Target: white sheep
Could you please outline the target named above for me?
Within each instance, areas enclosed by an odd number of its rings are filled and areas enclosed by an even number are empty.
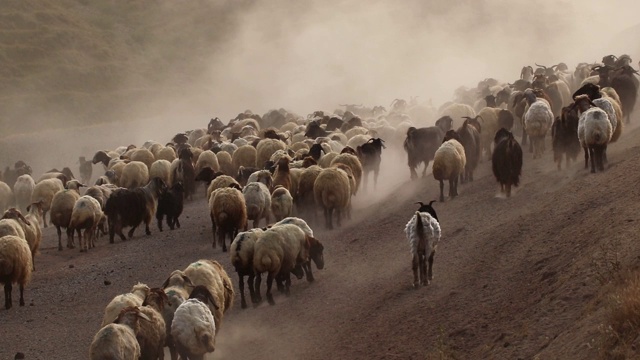
[[[610,141],[612,133],[612,126],[605,111],[597,107],[592,107],[581,114],[579,119],[578,128],[578,137],[585,152],[585,168],[588,168],[588,159],[591,158],[591,172],[596,173],[596,166],[600,171],[604,171],[604,163],[606,160],[606,151],[607,145]]]
[[[118,315],[124,308],[137,306],[141,306],[144,300],[149,293],[150,289],[146,284],[140,283],[134,285],[130,293],[121,294],[114,297],[105,309],[102,323],[102,327],[114,321],[118,316]]]
[[[127,360],[140,360],[141,350],[136,336],[140,330],[139,318],[149,322],[151,320],[136,307],[128,307],[116,314],[116,318],[112,319],[96,333],[91,343],[89,351],[91,360],[108,360],[112,359]],[[115,320],[115,324],[111,322]]]
[[[51,222],[56,228],[58,236],[58,250],[61,251],[62,247],[61,239],[62,233],[61,228],[67,228],[67,248],[71,249],[75,247],[73,237],[75,236],[69,227],[69,223],[75,202],[81,197],[77,190],[70,190],[66,189],[57,192],[54,196],[51,202]]]
[[[273,226],[282,225],[292,224],[297,226],[303,230],[307,236],[312,237],[314,237],[314,234],[312,229],[311,229],[306,221],[300,218],[296,217],[287,217],[273,224]]]
[[[216,155],[218,162],[220,166],[220,171],[228,175],[235,175],[232,163],[232,158],[230,153],[226,151],[219,151]]]
[[[217,328],[210,309],[201,301],[197,299],[189,299],[182,303],[175,312],[171,328],[171,335],[175,344],[176,348],[182,359],[203,359],[205,354],[215,351],[215,335]]]
[[[14,186],[14,190],[16,205],[21,212],[26,213],[27,211],[27,207],[31,202],[31,198],[36,185],[34,180],[29,174],[25,174],[18,177]],[[0,205],[0,210],[2,210],[2,205]]]
[[[238,148],[235,144],[226,142],[224,142],[220,144],[220,147],[221,151],[224,151],[228,153],[232,156]]]
[[[456,139],[451,139],[446,141],[436,150],[432,167],[432,172],[435,179],[439,181],[440,187],[440,201],[444,203],[444,180],[449,180],[449,196],[452,198],[458,195],[457,188],[459,177],[463,174],[466,164],[466,158],[464,148]]]
[[[189,292],[187,288],[191,289],[194,287],[190,279],[186,276],[182,270],[175,270],[169,276],[162,286],[167,297],[168,301],[162,312],[166,327],[166,345],[170,349],[171,359],[177,359],[177,356],[174,343],[171,334],[171,327],[175,312],[180,305],[189,298]]]
[[[216,261],[207,259],[201,259],[190,264],[184,271],[184,275],[188,277],[195,286],[201,285],[206,287],[213,300],[214,304],[210,304],[210,309],[214,317],[216,328],[216,333],[220,330],[222,323],[224,313],[228,311],[232,306],[235,294],[231,280],[226,272],[220,263]]]
[[[2,218],[0,221],[0,237],[2,237],[10,235],[19,237],[25,240],[25,236],[23,228],[20,223],[21,220],[10,218]]]
[[[293,208],[293,198],[288,190],[281,186],[277,186],[273,191],[271,195],[271,211],[276,221],[279,221],[291,215]]]
[[[272,202],[271,199],[271,195],[267,186],[259,182],[250,182],[241,190],[244,196],[247,209],[247,220],[253,220],[253,228],[259,227],[260,220],[265,219],[267,225],[270,220]]]
[[[240,232],[234,239],[230,246],[230,255],[231,263],[234,267],[239,277],[239,286],[241,298],[241,306],[244,310],[247,306],[244,290],[244,276],[248,276],[248,282],[251,299],[254,304],[257,303],[254,288],[254,282],[255,274],[253,270],[253,259],[255,242],[264,231],[258,227],[244,232]]]
[[[249,177],[247,181],[247,183],[255,182],[259,182],[265,184],[269,189],[270,187],[271,189],[273,180],[271,172],[268,170],[258,170],[260,171],[253,172]]]
[[[30,281],[32,272],[31,253],[27,242],[22,238],[12,235],[8,235],[0,238],[0,282],[4,283],[5,303],[5,309],[12,308],[12,284],[19,284],[20,294],[20,298],[19,302],[20,306],[25,306],[24,295],[24,288]]]
[[[151,163],[147,166],[144,162],[138,161],[132,161],[125,165],[119,178],[119,182],[120,186],[126,188],[131,189],[145,186],[149,181],[149,167],[154,163]]]
[[[544,150],[544,139],[552,124],[554,119],[552,110],[547,102],[537,98],[533,92],[529,89],[524,92],[526,100],[529,105],[529,108],[524,115],[524,127],[526,132],[530,138],[534,149],[534,159],[541,157]]]
[[[207,167],[212,169],[215,173],[216,172],[220,171],[220,165],[217,157],[215,153],[210,150],[203,151],[197,159],[195,167],[195,171],[196,175],[200,173],[202,169]]]
[[[156,155],[155,156],[157,160],[165,160],[170,162],[170,163],[177,158],[175,150],[171,147],[167,146],[158,150]]]
[[[40,182],[36,184],[31,198],[31,203],[42,202],[42,208],[43,214],[42,219],[45,229],[47,226],[46,216],[51,207],[52,200],[55,194],[60,191],[64,190],[64,187],[62,181],[58,179],[48,179]]]
[[[227,175],[221,175],[212,180],[207,189],[207,199],[211,199],[211,194],[216,190],[221,188],[228,187],[233,184],[236,184],[239,189],[240,187],[239,183],[232,177]]]
[[[355,150],[358,146],[361,146],[366,143],[372,138],[371,135],[365,134],[358,134],[350,138],[346,145],[346,146],[351,148]],[[333,149],[330,144],[328,144],[329,148],[325,150],[325,153],[327,153],[331,151],[333,151]]]
[[[32,261],[32,270],[35,270],[35,255],[37,252],[42,241],[42,231],[39,225],[38,220],[41,212],[39,203],[35,203],[28,206],[28,211],[26,215],[24,215],[18,210],[14,208],[11,208],[4,213],[3,218],[6,219],[12,219],[18,222],[22,229],[24,236],[22,236],[27,242],[31,251]]]
[[[77,231],[79,242],[80,252],[86,252],[90,248],[95,248],[95,239],[98,226],[105,216],[98,201],[92,197],[87,195],[84,195],[77,200],[73,207],[68,229],[72,232]],[[81,232],[84,228],[84,240]]]
[[[257,158],[256,163],[258,167],[263,167],[264,165],[271,157],[277,150],[286,150],[287,146],[285,143],[280,140],[272,139],[269,138],[261,140],[256,146],[257,154]]]
[[[475,118],[476,114],[475,110],[469,105],[460,103],[452,103],[443,109],[440,113],[440,117],[445,116],[449,116],[453,119],[460,119],[466,117]],[[406,131],[402,134],[406,134]],[[414,124],[410,126],[415,126]]]
[[[140,162],[144,163],[148,171],[152,164],[156,159],[151,151],[146,149],[142,148],[140,149],[132,149],[128,155],[128,158],[133,162]]]
[[[439,222],[428,213],[416,211],[405,227],[405,231],[410,247],[410,251],[412,258],[412,268],[414,276],[413,286],[417,288],[420,285],[428,285],[433,278],[432,267],[437,245],[441,236],[441,230]],[[428,269],[427,266],[427,259],[428,261]]]
[[[0,212],[3,212],[7,209],[14,204],[14,195],[9,185],[1,181],[0,182]]]
[[[168,160],[160,159],[153,162],[149,170],[149,179],[156,177],[161,178],[169,187],[173,184],[170,182],[171,178],[171,174],[170,172],[171,164]],[[145,183],[143,186],[147,184]]]
[[[332,219],[334,211],[336,212],[337,225],[341,227],[341,220],[343,212],[346,211],[350,204],[351,192],[351,188],[350,181],[346,172],[341,169],[333,168],[325,168],[319,173],[314,183],[314,195],[315,203],[324,210],[325,224],[328,229],[333,229]]]

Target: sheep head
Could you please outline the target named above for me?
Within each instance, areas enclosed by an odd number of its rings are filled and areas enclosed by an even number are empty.
[[[436,121],[435,126],[440,128],[444,134],[445,133],[453,128],[453,120],[450,116],[446,115],[440,118]]]
[[[169,300],[166,294],[162,288],[151,288],[149,292],[145,298],[142,306],[149,305],[154,308],[158,311],[162,311],[166,305],[171,305]]]
[[[188,299],[196,299],[200,301],[205,304],[209,303],[217,310],[219,310],[219,307],[216,302],[214,298],[206,286],[202,285],[198,285],[193,288],[190,295]]]
[[[437,201],[436,200],[432,200],[427,204],[425,204],[421,202],[417,202],[414,204],[419,204],[421,207],[417,210],[420,212],[425,212],[429,213],[432,217],[439,221],[435,210],[432,206],[432,204]]]
[[[125,325],[129,326],[136,334],[140,331],[139,318],[150,322],[152,320],[145,314],[139,311],[139,307],[135,306],[133,307],[127,307],[121,310],[117,317],[113,322],[113,323]]]
[[[323,253],[324,247],[322,243],[318,240],[312,237],[307,236],[307,243],[309,247],[309,255],[311,259],[316,265],[317,269],[324,269],[324,260]]]
[[[196,286],[192,282],[189,277],[185,275],[183,271],[179,270],[174,270],[170,275],[165,281],[162,286],[163,289],[166,289],[167,287],[174,286],[181,287],[186,289],[187,286],[192,287]]]
[[[26,225],[31,226],[31,224],[22,214],[18,209],[12,207],[5,211],[3,215],[2,219],[10,219],[19,220],[26,224]]]

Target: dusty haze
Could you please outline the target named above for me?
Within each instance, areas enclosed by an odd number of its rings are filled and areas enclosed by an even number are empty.
[[[388,106],[392,99],[419,96],[419,102],[431,100],[435,106],[451,99],[453,90],[462,85],[470,87],[488,76],[513,82],[522,65],[566,63],[572,68],[578,62],[599,60],[605,54],[629,53],[637,65],[638,41],[627,41],[639,33],[636,18],[640,6],[629,0],[602,2],[549,1],[515,4],[511,1],[406,1],[399,3],[388,1],[337,1],[304,3],[280,0],[266,2],[244,1],[198,1],[186,3],[100,3],[67,0],[64,4],[55,2],[25,1],[0,11],[6,25],[1,30],[4,55],[0,57],[7,80],[0,89],[0,121],[3,131],[0,147],[0,165],[5,166],[20,157],[40,171],[71,164],[80,155],[91,156],[95,150],[148,140],[168,141],[175,132],[203,126],[214,115],[226,120],[247,109],[260,113],[280,106],[303,115],[317,109],[334,110],[340,102]],[[42,138],[36,143],[57,145],[55,158],[41,158],[43,151],[28,137],[10,135],[37,130]],[[84,137],[68,136],[59,129],[69,127],[71,132],[88,131]],[[126,123],[125,131],[113,128],[115,122]]]

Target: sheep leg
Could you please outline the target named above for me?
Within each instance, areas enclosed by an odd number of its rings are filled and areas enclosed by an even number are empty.
[[[212,228],[212,235],[213,239],[212,246],[214,248],[216,248],[216,226],[213,215],[211,213],[210,218],[211,216]]]
[[[512,184],[508,183],[506,185],[506,196],[509,197],[511,196],[511,185]]]
[[[63,250],[63,248],[61,244],[61,228],[58,226],[56,226],[58,237],[59,239],[58,250],[61,251]]]
[[[80,229],[77,230],[79,243],[80,252],[84,252],[84,246],[82,234]]]
[[[379,173],[379,165],[373,170],[374,172],[374,190],[378,189],[377,188],[377,181]]]
[[[420,284],[424,286],[428,285],[429,281],[427,279],[427,261],[426,254],[422,253],[419,256],[419,260],[420,280]]]
[[[343,215],[341,209],[335,209],[336,215],[336,219],[337,227],[341,227],[341,219]],[[350,218],[350,212],[348,207],[347,209],[347,213],[349,220]]]
[[[71,249],[75,248],[74,239],[74,233],[73,229],[67,228],[66,232],[67,234],[67,248]]]
[[[137,224],[136,226],[134,226],[129,230],[128,235],[128,239],[131,239],[133,236],[134,231],[135,231],[138,226]],[[122,239],[125,240],[127,239]]]
[[[415,168],[410,166],[410,179],[413,180],[414,180],[418,177]]]
[[[254,271],[251,271],[248,276],[248,286],[250,295],[252,302],[252,303],[256,303],[256,295],[254,287],[255,275],[253,272]],[[246,301],[245,304],[246,306]]]
[[[432,268],[434,259],[435,251],[436,250],[433,250],[430,255],[428,259],[428,281],[430,281],[433,279],[433,275]]]
[[[423,179],[425,176],[426,178],[426,174],[429,161],[425,161],[424,164],[425,164],[422,174]]]
[[[311,263],[312,262],[308,261],[303,264],[303,269],[306,275],[306,278],[308,282],[314,282],[314,277],[312,271]]]
[[[253,301],[254,306],[260,303],[262,300],[260,286],[261,288],[261,275],[262,274],[259,273],[255,274],[254,292],[255,290],[254,298],[252,298],[252,303]]]
[[[266,294],[268,302],[271,305],[275,305],[275,303],[272,295],[271,292],[272,287],[274,278],[274,273],[270,272],[268,273],[267,282],[267,290]]]
[[[449,180],[449,196],[452,200],[457,195],[455,189],[455,181],[453,178]]]
[[[150,227],[151,219],[151,218],[145,220],[145,231],[146,235],[151,235]]]
[[[175,217],[174,220],[175,226],[177,226],[177,228],[180,228],[180,223],[178,217]]]
[[[221,230],[219,234],[219,238],[222,243],[222,250],[223,252],[227,252],[226,241],[226,234],[225,232]]]
[[[588,169],[589,159],[589,150],[585,146],[584,151],[585,167],[583,168]]]
[[[19,285],[20,293],[20,297],[19,304],[20,306],[24,306],[25,305],[24,296],[24,285],[22,284]]]
[[[414,288],[418,288],[419,282],[419,277],[418,273],[419,263],[418,255],[414,255],[412,261],[412,268],[414,277],[413,286]]]
[[[160,213],[158,213],[156,214],[157,224],[158,228],[161,233],[163,231],[162,227],[162,223],[163,221],[164,215]],[[168,220],[167,222],[169,222]]]
[[[444,184],[443,180],[439,180],[440,184],[440,202],[444,202],[444,197],[443,193],[444,189]]]
[[[363,191],[365,191],[367,190],[368,176],[368,170],[364,170],[363,172],[362,179],[362,185]]]
[[[290,272],[287,272],[284,276],[284,280],[285,284],[284,288],[284,292],[286,296],[289,296],[290,294],[291,279]]]
[[[591,165],[591,173],[595,173],[596,171],[596,164],[595,153],[593,148],[589,148],[589,153]]]
[[[115,225],[111,219],[110,217],[108,222],[109,228],[109,241],[112,245],[114,243],[115,229]]]
[[[12,300],[11,296],[12,290],[12,285],[11,280],[8,280],[4,287],[5,299],[5,309],[9,310],[12,306]]]
[[[325,208],[324,211],[325,220],[325,224],[326,228],[330,230],[333,229],[332,222],[332,215],[333,209]]]
[[[239,282],[239,286],[241,298],[241,307],[242,309],[246,309],[247,307],[246,298],[245,300],[244,281],[244,276],[242,273],[238,272]]]
[[[604,171],[604,163],[606,159],[606,155],[603,148],[599,146],[593,150],[596,155],[597,166],[599,171]]]
[[[43,210],[43,214],[42,217],[44,228],[47,228],[48,226],[46,219],[46,217],[48,210]]]

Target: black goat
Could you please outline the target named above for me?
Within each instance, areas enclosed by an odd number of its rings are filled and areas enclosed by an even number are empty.
[[[357,126],[362,128],[362,121],[359,117],[355,116],[343,123],[343,124],[340,128],[341,132],[345,133],[349,130]]]
[[[581,149],[581,145],[577,136],[576,137],[579,119],[576,107],[574,106],[563,107],[560,117],[556,117],[552,127],[552,146],[554,154],[554,160],[557,164],[558,171],[561,167],[563,155],[566,157],[566,167],[569,167],[570,160],[576,161]]]
[[[128,233],[128,237],[131,238],[136,228],[144,221],[145,223],[145,231],[147,235],[151,234],[149,226],[156,210],[158,197],[165,192],[167,187],[163,180],[155,176],[145,187],[130,189],[121,188],[114,190],[106,202],[104,212],[108,217],[110,243],[114,243],[114,235],[117,233],[123,241],[126,239],[122,232],[122,228],[128,226],[132,227]]]
[[[308,152],[308,156],[311,156],[317,163],[321,157],[324,150],[321,145],[316,143],[311,146]]]
[[[340,129],[344,123],[340,118],[336,117],[331,117],[327,123],[325,130],[331,132]]]
[[[183,211],[184,193],[184,188],[181,182],[176,182],[171,188],[159,196],[158,200],[158,204],[156,212],[156,218],[158,223],[158,227],[161,232],[163,231],[162,224],[164,215],[166,215],[167,224],[172,231],[176,225],[179,229],[180,227],[179,217]]]
[[[403,146],[408,156],[408,165],[410,169],[410,175],[411,179],[416,179],[417,175],[416,168],[420,163],[424,162],[425,166],[422,172],[422,177],[426,177],[426,172],[429,162],[433,160],[436,151],[441,144],[444,136],[442,129],[434,125],[433,127],[421,128],[410,127],[407,131]]]
[[[492,168],[495,178],[501,185],[501,192],[506,193],[507,198],[511,196],[511,186],[519,186],[519,178],[521,173],[523,161],[523,155],[521,147],[511,132],[503,128],[496,132],[494,140],[494,151],[492,155]]]
[[[192,158],[193,156],[191,149],[186,147],[179,150],[178,157],[179,161],[177,166],[172,175],[175,181],[182,181],[184,188],[184,198],[192,199],[193,195],[195,192],[195,178],[196,176]]]
[[[319,137],[325,137],[329,135],[330,133],[325,130],[321,128],[319,122],[315,121],[311,121],[307,126],[305,133],[305,137],[312,138],[310,139],[315,139]]]
[[[425,204],[421,202],[417,202],[415,203],[420,205],[420,208],[417,210],[420,212],[426,212],[428,213],[439,222],[436,212],[432,205],[437,200],[433,200],[426,204]]]
[[[476,127],[470,124],[470,120],[468,119],[464,121],[463,125],[456,130],[460,138],[460,141],[465,150],[466,164],[464,173],[461,177],[460,182],[464,183],[467,181],[473,181],[473,174],[479,162],[481,153],[480,134]]]
[[[384,145],[384,140],[377,138],[373,138],[368,140],[365,144],[356,147],[357,156],[362,164],[363,174],[363,188],[366,189],[369,171],[373,171],[374,177],[374,190],[377,186],[377,179],[379,174],[381,159],[381,153],[383,148],[387,148]]]

